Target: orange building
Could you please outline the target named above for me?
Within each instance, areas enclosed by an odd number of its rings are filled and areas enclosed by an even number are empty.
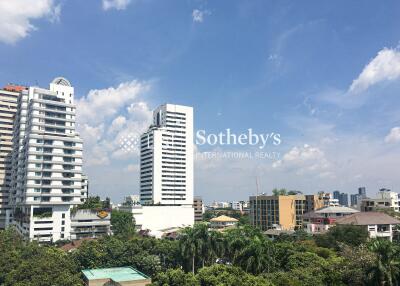
[[[287,195],[275,196],[259,195],[259,196],[250,196],[250,218],[252,225],[258,227],[262,230],[274,229],[291,230],[302,228],[302,216],[303,214],[323,207],[323,200],[317,195]]]

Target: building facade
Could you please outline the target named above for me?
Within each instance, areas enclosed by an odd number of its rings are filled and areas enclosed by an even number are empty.
[[[82,174],[81,187],[81,197],[80,199],[82,203],[86,202],[86,201],[89,196],[89,181],[88,176]]]
[[[329,206],[331,207],[326,207],[313,211],[303,214],[303,226],[306,231],[313,234],[326,232],[329,228],[335,225],[336,220],[348,215],[351,215],[360,211],[347,207],[343,206]]]
[[[398,232],[397,229],[400,224],[400,221],[382,212],[359,212],[354,214],[347,216],[337,220],[336,223],[338,225],[355,225],[366,228],[371,238],[378,238],[387,239],[392,241],[395,233]]]
[[[362,200],[361,201],[360,207],[361,211],[367,212],[368,211],[372,211],[380,209],[390,209],[396,212],[399,212],[399,194],[388,189],[379,189],[381,190],[377,193],[375,198],[366,198]]]
[[[204,209],[202,198],[198,196],[195,196],[193,201],[194,213],[194,220],[195,222],[199,222],[203,221],[203,217]]]
[[[325,207],[328,206],[339,206],[339,200],[334,198],[332,194],[333,193],[327,193],[322,191],[318,193],[319,198],[322,200]]]
[[[357,207],[359,203],[360,201],[361,203],[362,198],[360,194],[351,194],[350,197],[350,206],[355,207]]]
[[[169,104],[165,104],[157,108],[153,113],[153,123],[145,133],[141,136],[140,141],[140,200],[142,205],[193,205],[193,108],[186,106]]]
[[[324,203],[322,198],[318,195],[298,195],[276,196],[259,195],[259,196],[250,196],[250,221],[253,226],[258,227],[262,230],[275,229],[290,230],[302,228],[302,215],[307,212],[323,206]]]
[[[26,89],[26,87],[13,85],[8,85],[0,90],[0,229],[5,229],[6,224],[10,223],[9,212],[9,203],[8,205],[11,179],[11,164],[12,142],[13,130],[18,98],[21,92]]]
[[[366,188],[364,187],[359,187],[358,190],[358,194],[362,197],[360,198],[364,198],[368,197],[366,195]]]
[[[336,190],[333,192],[333,198],[339,200],[340,198],[340,191]]]
[[[13,133],[13,142],[11,180],[9,204],[11,208],[10,215],[12,223],[25,238],[43,241],[56,241],[60,239],[69,239],[71,235],[71,226],[70,211],[72,207],[82,203],[82,141],[75,129],[75,117],[74,90],[69,81],[63,78],[56,78],[50,85],[49,89],[34,87],[22,91],[19,97]]]
[[[111,213],[104,211],[97,211],[86,209],[72,211],[71,216],[71,232],[70,239],[74,240],[86,238],[97,238],[111,234]]]
[[[342,206],[348,207],[349,204],[348,195],[347,193],[340,193],[339,198],[339,204]]]

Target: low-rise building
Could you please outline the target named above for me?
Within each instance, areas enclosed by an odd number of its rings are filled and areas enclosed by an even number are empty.
[[[224,228],[236,226],[238,222],[238,220],[234,218],[223,215],[210,219],[210,227],[213,228],[220,228],[218,229]]]
[[[193,203],[194,213],[194,221],[197,222],[201,222],[203,219],[204,208],[202,198],[198,196],[195,196],[194,199]]]
[[[306,231],[313,234],[326,232],[330,227],[335,225],[336,220],[348,215],[351,215],[360,211],[347,207],[334,206],[325,207],[311,212],[303,214],[303,226]]]
[[[367,212],[370,211],[375,211],[379,209],[390,209],[396,212],[399,212],[400,208],[399,203],[399,194],[388,189],[382,189],[377,193],[375,198],[366,198],[361,200],[360,207],[361,211]]]
[[[345,225],[345,224],[362,226],[367,229],[371,238],[383,238],[388,239],[392,241],[395,230],[395,226],[400,225],[400,221],[384,213],[380,212],[359,212],[354,214],[347,216],[337,220],[336,223],[338,225]]]
[[[214,209],[219,209],[228,208],[230,207],[230,203],[226,202],[218,202],[214,201],[210,207]]]
[[[98,211],[86,209],[81,209],[71,213],[71,235],[70,239],[75,240],[85,238],[96,238],[111,234],[111,213],[104,211]]]
[[[323,206],[327,207],[328,206],[339,206],[339,199],[334,197],[335,196],[330,193],[326,193],[322,191],[318,193],[319,198],[323,201]]]
[[[106,286],[104,285],[113,286],[145,286],[151,284],[151,278],[135,269],[131,267],[117,267],[113,268],[89,269],[82,271],[84,277],[85,285],[88,286]]]

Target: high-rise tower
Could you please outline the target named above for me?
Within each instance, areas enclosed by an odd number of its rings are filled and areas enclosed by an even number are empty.
[[[168,104],[164,104],[157,108],[153,113],[153,123],[145,133],[141,137],[140,144],[140,200],[142,204],[169,205],[193,205],[193,108],[187,106]]]
[[[70,238],[71,225],[70,214],[72,207],[81,203],[82,181],[82,141],[75,129],[75,118],[74,89],[68,80],[60,77],[53,80],[49,89],[31,87],[27,90],[22,91],[18,103],[14,126],[10,200],[12,223],[24,237],[41,241],[53,241]]]
[[[17,101],[21,91],[27,88],[23,86],[13,85],[10,84],[0,90],[0,229],[5,228],[6,222],[9,223],[9,209],[8,200],[10,188],[11,172],[11,163],[12,141],[14,121],[17,107]]]

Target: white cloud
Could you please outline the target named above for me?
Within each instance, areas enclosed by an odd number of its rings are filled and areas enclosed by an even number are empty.
[[[120,10],[124,10],[130,4],[131,0],[103,0],[102,3],[103,9],[106,10],[113,9]]]
[[[87,96],[77,100],[77,112],[81,122],[85,122],[93,124],[97,124],[108,118],[110,118],[118,113],[121,108],[132,103],[134,99],[136,99],[138,95],[148,90],[150,84],[134,80],[133,81],[122,83],[116,88],[110,87],[106,89],[96,90],[90,90]]]
[[[400,142],[400,127],[393,127],[390,132],[385,138],[385,142],[388,143],[396,143]]]
[[[204,17],[211,14],[211,12],[207,10],[203,10],[195,9],[192,12],[192,16],[193,22],[203,23],[202,22],[204,21]]]
[[[88,95],[77,100],[77,126],[83,140],[85,149],[84,156],[86,166],[105,165],[113,165],[116,161],[133,160],[137,159],[138,153],[138,149],[134,142],[149,125],[152,117],[152,112],[147,103],[139,99],[150,87],[148,83],[136,81],[122,83],[116,88],[112,87],[100,90],[93,90],[89,91]]]
[[[380,82],[387,80],[392,80],[400,78],[400,51],[396,49],[391,49],[385,48],[378,52],[377,56],[370,61],[364,68],[360,75],[352,83],[348,92],[357,93],[361,92],[367,89],[371,86]]]
[[[333,174],[329,170],[331,164],[327,160],[323,151],[317,147],[313,147],[309,145],[305,144],[304,146],[300,147],[295,146],[283,156],[283,158],[273,163],[273,168],[280,168],[286,171],[290,172],[292,171],[298,174],[317,173],[319,176],[326,177]]]
[[[51,22],[58,21],[61,10],[61,6],[56,4],[53,0],[5,0],[0,2],[0,41],[5,43],[12,44],[28,36],[33,31],[37,29],[32,23],[32,20],[43,18],[48,18]]]

